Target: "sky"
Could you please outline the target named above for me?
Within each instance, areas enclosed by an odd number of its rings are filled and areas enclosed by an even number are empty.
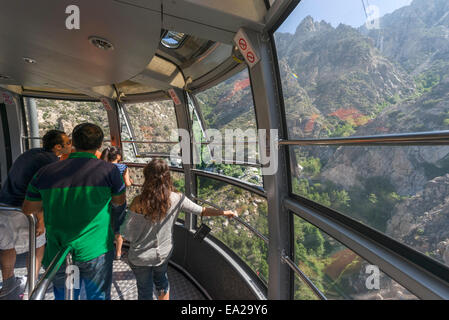
[[[355,27],[359,27],[365,23],[366,19],[366,15],[364,11],[362,1],[364,1],[366,7],[370,6],[378,6],[380,17],[384,15],[392,12],[399,8],[410,4],[413,0],[302,0],[290,15],[284,22],[277,31],[280,32],[285,32],[294,33],[297,27],[304,18],[309,15],[319,21],[323,20],[335,27],[342,23]]]

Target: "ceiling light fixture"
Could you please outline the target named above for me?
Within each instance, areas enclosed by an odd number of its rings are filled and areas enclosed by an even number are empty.
[[[94,36],[90,36],[88,39],[91,44],[98,48],[102,49],[106,51],[113,50],[114,48],[113,44],[107,40],[99,37]]]
[[[35,62],[37,61],[33,59],[28,57],[23,57],[23,60],[28,63],[33,64],[37,63]]]

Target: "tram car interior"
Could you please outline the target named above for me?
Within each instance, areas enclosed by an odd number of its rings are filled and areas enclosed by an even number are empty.
[[[201,217],[181,212],[174,226],[174,249],[168,268],[172,300],[384,300],[449,299],[449,69],[449,2],[445,0],[139,0],[90,1],[86,0],[0,0],[0,180],[2,187],[15,160],[25,151],[42,146],[42,135],[53,128],[69,134],[78,123],[89,122],[101,126],[105,137],[100,152],[109,146],[119,147],[133,183],[126,190],[128,206],[143,187],[145,165],[154,158],[163,158],[169,165],[174,187],[199,205],[237,211],[238,218]],[[128,244],[125,239],[122,258],[113,262],[112,300],[137,300],[136,281],[126,259]],[[29,254],[18,254],[15,274],[34,282],[24,299],[52,300],[51,273],[28,274]],[[0,205],[0,216],[6,212]]]

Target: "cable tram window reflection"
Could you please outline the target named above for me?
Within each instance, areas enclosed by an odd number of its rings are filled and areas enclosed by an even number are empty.
[[[448,25],[445,14],[449,11],[449,4],[446,0],[384,1],[348,0],[344,1],[324,0],[302,0],[274,35],[280,68],[289,139],[375,135],[394,133],[419,132],[449,129],[449,106],[448,89],[449,59],[447,48],[449,41],[446,36]]]
[[[201,176],[197,178],[198,192],[198,197],[211,203],[219,207],[237,211],[240,218],[253,227],[263,235],[268,237],[267,204],[267,200],[240,188],[212,179]],[[268,252],[268,246],[263,240],[243,225],[233,220],[231,221],[223,217],[203,217],[202,222],[206,224],[212,229],[211,234],[223,242],[230,248],[251,267],[256,274],[266,283],[268,278],[268,264],[267,260]],[[199,218],[197,223],[201,223]]]
[[[416,297],[381,271],[376,265],[372,265],[349,249],[322,231],[294,214],[294,241],[295,263],[324,295],[329,299],[382,300],[404,300],[417,299]],[[295,275],[294,300],[311,300],[316,298],[312,291]]]
[[[193,99],[197,102],[197,109],[191,110],[193,122],[193,132],[195,140],[194,156],[199,157],[195,161],[197,168],[215,172],[241,179],[259,185],[263,184],[261,172],[258,163],[257,128],[250,81],[247,68],[239,73],[211,88],[196,94]]]

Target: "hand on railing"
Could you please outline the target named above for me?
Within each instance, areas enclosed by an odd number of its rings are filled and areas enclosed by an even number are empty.
[[[237,218],[238,216],[237,212],[235,211],[229,210],[225,210],[227,211],[223,211],[223,216],[227,217],[229,219],[233,218]]]

